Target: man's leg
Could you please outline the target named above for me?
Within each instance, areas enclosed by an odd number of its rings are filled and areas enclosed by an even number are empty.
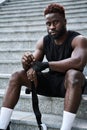
[[[29,87],[30,85],[30,83],[28,79],[27,78],[26,72],[24,71],[19,71],[21,72],[17,72],[12,75],[9,81],[9,85],[8,86],[7,91],[3,100],[3,104],[1,109],[0,120],[0,129],[6,130],[8,125],[10,121],[11,116],[14,108],[18,101],[20,96],[21,86],[23,85]]]
[[[64,106],[63,119],[62,123],[61,130],[71,130],[74,120],[76,116],[77,111],[79,107],[81,100],[82,90],[82,86],[84,86],[85,80],[84,75],[80,72],[76,70],[69,70],[66,74],[65,79],[65,83],[66,93],[64,102]]]

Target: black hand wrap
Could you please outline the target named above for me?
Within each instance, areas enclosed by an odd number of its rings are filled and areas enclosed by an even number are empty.
[[[47,68],[49,68],[49,63],[47,62],[41,62],[37,61],[33,63],[32,68],[37,72],[39,72],[45,70]]]
[[[35,88],[34,81],[31,82],[32,87],[31,85],[32,91],[32,102],[33,110],[35,114],[37,122],[39,129],[40,130],[42,130],[42,128],[45,130],[47,130],[46,127],[46,125],[42,124],[41,119],[41,114],[39,109],[38,98],[37,93]],[[30,66],[37,72],[39,72],[46,69],[47,68],[49,68],[49,63],[47,62],[42,62],[37,61],[33,62],[34,63]],[[27,91],[26,90],[26,92],[27,92]],[[45,126],[45,129],[44,128]]]

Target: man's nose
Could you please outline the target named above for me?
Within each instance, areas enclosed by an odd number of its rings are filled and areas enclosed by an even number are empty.
[[[52,23],[50,26],[50,28],[51,30],[55,28],[54,24]]]

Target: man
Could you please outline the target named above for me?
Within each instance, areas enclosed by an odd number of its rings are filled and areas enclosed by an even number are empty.
[[[78,108],[80,104],[81,98],[81,96],[83,92],[85,84],[85,78],[82,72],[86,64],[87,58],[87,39],[83,36],[81,35],[77,32],[72,31],[68,31],[66,28],[66,24],[65,11],[62,5],[56,4],[58,3],[54,3],[47,6],[44,12],[44,16],[45,16],[48,35],[47,35],[40,39],[37,43],[35,52],[32,54],[29,52],[25,53],[22,58],[22,63],[24,70],[23,70],[19,72],[15,72],[11,77],[7,91],[3,101],[3,105],[1,109],[0,124],[0,129],[6,130],[4,129],[6,129],[8,125],[14,108],[18,101],[22,85],[26,86],[27,88],[31,89],[31,81],[34,81],[37,93],[42,95],[54,97],[63,97],[65,98],[64,103],[63,122],[62,120],[61,130],[71,130],[73,123],[74,119],[75,119]],[[38,71],[41,71],[44,66],[44,69],[49,68],[49,72],[36,72],[35,69],[37,67]],[[47,62],[42,62],[44,57],[45,56],[46,56]]]

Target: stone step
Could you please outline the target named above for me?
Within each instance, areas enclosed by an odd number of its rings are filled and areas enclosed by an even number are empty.
[[[0,34],[1,36],[1,33],[23,33],[21,32],[29,33],[33,33],[31,32],[35,33],[34,32],[36,33],[36,31],[41,32],[42,32],[46,30],[46,28],[44,24],[41,25],[37,24],[35,25],[37,26],[33,25],[28,25],[16,26],[12,26],[4,27],[6,26],[2,27],[1,26]],[[85,22],[83,25],[85,26]],[[79,25],[78,24],[78,26],[79,26]],[[83,28],[84,28],[84,27],[83,26]],[[42,30],[43,31],[41,31],[41,30]]]
[[[17,24],[13,25],[0,25],[0,29],[1,27],[0,32],[1,33],[8,32],[6,33],[14,32],[14,33],[18,32],[22,33],[20,32],[26,32],[24,33],[29,32],[33,32],[31,31],[35,32],[33,31],[37,32],[35,31],[43,32],[41,31],[46,31],[46,29],[45,22],[40,23],[36,22],[36,24],[34,23],[29,23],[28,25],[25,21],[24,25],[15,25]],[[78,21],[80,22],[76,23],[78,22],[69,22],[68,20],[68,25],[67,23],[68,28],[74,28],[75,31],[77,29],[82,30],[87,29],[87,24],[86,26],[87,21],[83,22]]]
[[[62,116],[63,112],[64,104],[64,100],[63,98],[47,97],[39,95],[38,94],[39,105],[41,113],[46,114],[51,114],[58,115]],[[25,94],[25,86],[21,92],[20,98],[16,106],[15,105],[15,110],[20,111],[29,112],[33,112],[32,107],[32,98],[31,94]],[[87,107],[84,106],[87,106],[87,95],[83,95],[82,97],[83,97],[78,111],[77,116],[77,117],[81,118],[85,119],[83,118],[87,119]],[[5,89],[0,89],[0,107],[2,106],[2,102],[5,92],[7,88]]]
[[[10,33],[2,33],[0,34],[0,41],[9,41],[10,40],[10,41],[22,41],[23,40],[23,41],[31,41],[31,40],[36,40],[37,41],[38,39],[41,38],[42,36],[46,35],[46,32],[45,31],[40,31],[39,29],[38,31],[35,32],[35,31],[31,31],[30,33],[29,32],[22,32],[20,33],[20,32],[14,32],[13,34],[11,31]],[[40,32],[39,32],[40,31]]]
[[[23,26],[19,27],[21,26],[17,27],[18,26],[14,27],[16,26],[12,27],[7,27],[1,28],[0,33],[0,37],[2,37],[2,35],[6,35],[8,38],[9,36],[8,37],[9,33],[11,37],[13,33],[15,35],[21,35],[19,34],[26,35],[27,37],[27,34],[30,38],[31,34],[33,38],[33,36],[36,37],[34,36],[38,34],[39,36],[40,34],[39,39],[41,35],[46,35],[47,34],[46,30],[46,26],[45,25],[39,26],[40,25],[36,26],[35,25],[33,26],[34,25],[28,26],[24,25],[26,26]],[[87,30],[87,28],[86,23],[79,23],[81,24],[77,23],[79,24],[67,24],[67,27],[70,29],[74,28],[72,29],[77,30],[84,30],[82,31]]]
[[[0,17],[0,22],[6,22],[19,21],[30,21],[34,20],[32,21],[36,20],[34,21],[40,20],[44,20],[44,18],[43,14],[41,15],[34,15],[36,14],[32,15],[28,17],[24,15],[23,15],[19,17],[18,16],[7,18],[9,17],[4,17],[4,19]],[[81,19],[85,19],[83,18],[86,17],[86,13],[85,12],[83,16],[83,13],[81,14],[76,15],[78,14],[71,15],[71,14],[66,15],[67,20],[68,19],[72,19],[70,20],[79,18]]]
[[[12,60],[14,61],[10,60],[12,61],[8,60],[6,61],[1,61],[0,64],[0,73],[3,74],[7,74],[5,73],[10,74],[11,72],[11,74],[22,69],[22,67],[21,60]]]
[[[33,16],[34,17],[40,15],[38,16],[43,16],[43,13],[39,12],[34,12],[32,13],[17,13],[13,15],[14,14],[7,15],[9,14],[0,15],[0,19],[5,18],[7,18],[20,17],[18,18],[23,17],[29,17]],[[85,9],[81,10],[75,10],[66,12],[66,16],[69,17],[71,16],[71,13],[73,17],[75,17],[83,16],[83,12],[85,16],[87,14],[87,10]],[[79,15],[80,16],[78,16],[78,15]]]
[[[21,62],[21,59],[24,53],[29,51],[30,52],[32,53],[34,50],[34,48],[30,48],[26,49],[19,49],[21,50],[17,49],[10,49],[12,50],[8,49],[2,49],[4,50],[0,49],[0,63],[3,63],[3,61],[7,60],[8,63],[10,59],[10,62],[12,60],[16,61],[14,60],[20,60]]]
[[[38,129],[35,117],[36,116],[32,113],[26,112],[14,111],[11,119],[11,130],[22,130],[26,129],[27,130],[36,130]],[[62,117],[58,115],[44,114],[42,116],[42,122],[46,124],[48,130],[60,130],[62,119]],[[73,129],[71,130],[87,130],[87,120],[81,119],[76,118],[73,125]]]
[[[50,0],[45,1],[41,0],[31,0],[33,1],[25,0],[26,1],[22,0],[14,0],[16,1],[11,0],[6,2],[5,1],[5,5],[9,3],[10,1],[10,4],[18,4],[23,3],[21,4],[28,3],[32,5],[36,5],[41,3],[45,4],[49,4]],[[81,1],[77,2],[79,1],[75,1],[75,3],[73,1],[69,0],[61,0],[61,3],[65,4],[66,5],[70,3],[72,4],[76,4],[74,3],[78,4],[76,3],[80,4],[78,3],[83,3],[87,2],[86,0]],[[58,2],[59,4],[60,1],[59,0],[55,1],[57,0],[51,0],[51,2]]]
[[[13,27],[1,28],[0,31],[0,40],[1,42],[4,38],[4,41],[8,40],[6,41],[11,40],[18,39],[19,42],[22,38],[23,41],[26,40],[24,41],[28,40],[28,43],[31,39],[31,38],[37,41],[38,40],[42,37],[46,35],[47,35],[46,27],[44,26],[43,28],[42,26],[37,28],[37,26],[33,27],[35,26],[32,27],[28,26],[29,27],[25,26],[26,27]],[[83,35],[86,35],[87,33],[86,34],[87,29],[87,25],[84,23],[82,24],[74,24],[74,25],[72,24],[68,24],[67,27],[68,30],[72,30],[73,29],[75,31],[77,31]]]
[[[36,2],[46,2],[43,0],[34,0],[30,1],[30,3],[34,4],[32,3]],[[73,2],[70,0],[61,0],[61,2],[67,2],[65,3],[69,2]],[[15,3],[16,2],[20,1],[23,2],[24,0],[15,0]],[[27,2],[29,2],[29,1],[30,0],[25,0]],[[9,0],[13,2],[14,2],[14,0]],[[57,1],[55,0],[54,0],[55,3]],[[50,0],[46,0],[49,1],[50,3]],[[87,2],[86,0],[82,0],[85,1]],[[78,3],[78,1],[75,2]],[[58,1],[60,0],[57,0]]]
[[[18,58],[16,57],[17,60],[16,61],[13,57],[13,61],[11,58],[10,60],[8,59],[5,60],[6,57],[8,57],[8,54],[5,58],[4,56],[4,61],[3,59],[1,60],[0,61],[0,73],[3,74],[7,74],[5,73],[10,74],[11,74],[17,71],[19,71],[23,69],[21,61],[21,57],[22,55],[19,57]],[[45,58],[43,60],[47,61],[45,59]],[[13,56],[13,53],[12,54]],[[24,54],[24,53],[23,52],[23,54]],[[11,54],[10,53],[10,55],[11,55]]]
[[[19,57],[19,59],[16,58],[17,60],[14,59],[13,60],[11,59],[10,60],[8,59],[8,55],[6,57],[4,57],[4,59],[0,60],[0,74],[4,75],[3,74],[11,74],[17,71],[19,71],[22,70],[24,68],[22,67],[21,58],[22,55]],[[7,57],[7,59],[5,60],[5,58]],[[2,80],[2,78],[0,80]],[[13,52],[12,55],[13,55]],[[44,60],[45,58],[43,60]],[[23,54],[24,54],[24,53]],[[11,54],[10,54],[11,55]],[[11,56],[10,56],[11,57]],[[46,60],[45,61],[46,61]]]
[[[35,40],[36,41],[40,39],[38,38],[40,38],[47,34],[46,30],[43,28],[43,30],[42,27],[40,31],[40,29],[35,30],[37,31],[30,30],[32,31],[28,31],[20,32],[21,31],[17,32],[6,32],[0,33],[0,41],[10,41],[8,40],[13,41],[18,41],[16,42],[24,40],[22,41],[30,41]],[[74,30],[78,31],[84,35],[86,36],[87,34],[87,28],[77,29],[78,28],[74,29]],[[71,31],[73,29],[73,25],[72,27],[67,26],[67,29],[68,27]],[[42,29],[43,31],[41,31]]]
[[[31,42],[30,40],[28,41],[9,41],[11,40],[5,41],[0,41],[0,50],[6,50],[4,49],[8,50],[12,50],[12,48],[15,50],[21,50],[23,47],[24,50],[28,50],[26,49],[30,50],[30,47],[32,51],[35,47],[36,43],[36,42],[33,38]],[[4,40],[4,39],[3,38],[3,40]],[[22,55],[21,54],[21,56],[22,56]]]
[[[14,43],[15,41],[17,43],[22,42],[20,43],[24,42],[33,43],[33,45],[35,40],[35,42],[39,39],[35,37],[34,38],[30,37],[29,38],[27,37],[28,38],[24,37],[20,37],[22,38],[18,37],[18,39],[14,37],[13,38],[9,37],[10,38],[4,38],[0,39],[0,45],[2,41],[2,44],[4,42],[8,42],[6,43],[10,42]],[[5,32],[5,34],[6,34],[6,33]]]
[[[1,74],[0,72],[0,90],[3,89],[7,89],[5,88],[9,85],[8,84],[11,74],[5,73],[6,74]]]
[[[18,21],[17,18],[15,22],[15,20],[13,21],[11,21],[7,22],[3,20],[3,23],[1,20],[0,23],[0,28],[4,27],[3,28],[8,27],[12,28],[10,27],[21,27],[26,26],[24,27],[29,26],[40,26],[38,25],[43,26],[45,26],[45,21],[44,16],[42,20],[41,18],[40,22],[38,19],[34,21],[32,20],[34,19],[28,20],[20,21],[22,20]],[[81,19],[82,18],[78,18],[74,19],[67,19],[67,23],[70,24],[77,24],[77,20],[78,20],[78,24],[83,24],[83,25],[87,22],[87,18]]]
[[[16,16],[6,20],[4,17],[4,21],[1,17],[0,22],[1,24],[2,21],[5,22],[7,21],[7,23],[10,22],[14,21],[18,22],[16,21],[21,22],[25,21],[32,22],[36,22],[36,21],[40,22],[39,20],[43,21],[44,19],[43,13],[39,14],[41,15],[37,14],[39,15],[38,19],[36,14],[36,17],[34,13],[34,17],[32,16],[33,14],[29,17],[25,17],[25,15],[24,15],[25,19],[23,19],[23,16],[18,17]],[[86,14],[82,15],[83,14],[77,14],[81,16],[79,17],[75,15],[75,14],[71,16],[72,15],[67,14],[69,15],[66,14],[67,19],[70,20],[79,19],[79,20],[83,20],[83,23],[85,18],[87,21],[87,18],[83,16]],[[26,10],[24,14],[27,13],[27,12]],[[82,18],[84,17],[84,19],[80,19]],[[4,13],[7,14],[7,12]],[[29,10],[29,9],[28,8],[28,10]],[[17,11],[16,10],[16,12],[17,12]],[[23,14],[22,13],[22,15],[23,15]],[[3,16],[4,16],[4,15],[3,14]],[[9,14],[9,16],[10,16],[10,15]],[[75,16],[76,16],[76,17],[75,18]],[[74,18],[75,19],[73,19],[73,18]],[[78,21],[78,22],[79,22],[80,21]],[[35,20],[35,21],[34,21],[34,20]]]
[[[17,4],[18,5],[13,4],[14,6],[14,8],[10,7],[10,3],[8,3],[9,5],[8,4],[9,8],[6,8],[8,6],[4,6],[5,8],[0,8],[1,12],[0,11],[0,15],[10,14],[8,15],[13,14],[19,13],[20,14],[26,12],[26,13],[41,12],[43,13],[44,9],[45,8],[47,4],[45,5],[44,3],[43,6],[41,2],[41,4],[37,3],[36,7],[34,2],[34,5],[29,6],[31,4],[27,5],[29,4],[27,2],[25,6],[25,3],[21,4],[23,3],[20,3],[20,6]],[[87,4],[86,6],[85,2],[84,4],[79,4],[81,3],[77,4],[75,3],[74,7],[71,3],[71,5],[68,5],[64,6],[66,13],[71,12],[71,13],[76,12],[80,11],[79,10],[80,7],[80,10],[85,11],[86,11]],[[19,7],[18,9],[16,6],[19,6]],[[29,8],[26,7],[28,6]]]
[[[40,16],[42,17],[38,17],[37,19],[32,18],[34,19],[27,19],[21,20],[23,19],[17,19],[15,18],[13,22],[11,18],[7,23],[5,18],[5,20],[2,19],[1,21],[0,19],[0,27],[4,26],[8,26],[6,25],[11,26],[16,26],[20,25],[18,26],[25,25],[35,25],[36,22],[36,25],[41,25],[45,24],[45,20],[44,16]],[[77,21],[78,19],[78,23],[83,23],[81,22],[85,23],[87,20],[87,19],[85,16],[83,19],[79,17],[73,19],[72,16],[71,18],[67,18],[67,20],[69,23],[73,23],[71,24],[77,23]],[[2,20],[4,21],[2,23]],[[35,20],[35,21],[34,22],[34,20]]]
[[[15,8],[15,10],[11,12],[12,11],[6,11],[2,12],[1,10],[0,15],[0,16],[5,15],[12,15],[10,16],[14,15],[19,14],[19,15],[27,13],[34,13],[35,12],[43,14],[43,10],[42,9],[40,10],[41,9],[37,10],[31,10],[27,9],[22,11],[21,10],[17,11]],[[73,11],[72,12],[71,10],[71,14],[76,12],[77,13],[81,13],[85,12],[85,9],[81,9],[81,12],[78,12],[77,8],[75,12],[75,10]],[[66,15],[68,15],[68,13],[70,13],[69,11],[66,11]]]
[[[4,22],[0,21],[0,27],[4,27],[2,28],[9,27],[13,27],[11,26],[15,27],[19,27],[26,26],[24,27],[29,26],[37,26],[41,25],[39,26],[43,25],[41,26],[45,25],[45,19],[42,20],[42,18],[40,22],[38,19],[35,21],[31,20],[25,21],[27,20],[23,21],[16,21],[10,22],[6,22],[2,21]],[[80,22],[84,22],[85,23],[87,19],[84,19],[84,21],[80,21]],[[74,24],[74,21],[73,22]]]
[[[66,2],[62,1],[60,2],[59,0],[59,2],[55,0],[50,1],[52,2],[48,1],[37,1],[39,2],[35,1],[37,2],[34,1],[33,3],[29,1],[21,2],[22,1],[14,2],[9,2],[5,3],[5,8],[11,8],[11,7],[15,8],[15,6],[19,8],[24,7],[23,6],[23,5],[26,6],[30,5],[32,6],[28,8],[30,8],[34,7],[32,8],[36,7],[37,8],[39,6],[44,7],[50,3],[56,2],[60,3],[64,5],[64,7],[68,7],[68,5],[70,9],[70,5],[72,7],[77,5],[78,6],[79,4],[79,7],[82,3],[84,6],[87,2],[86,0],[82,1],[78,1],[80,2],[76,1],[77,2],[70,1],[64,1]],[[21,7],[20,7],[20,6],[21,6]]]

